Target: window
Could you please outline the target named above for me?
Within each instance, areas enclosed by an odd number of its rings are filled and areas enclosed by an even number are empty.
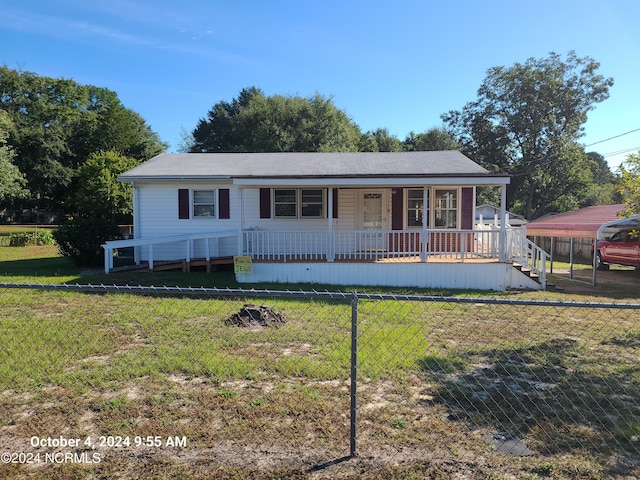
[[[274,193],[274,207],[275,217],[297,218],[297,214],[296,189],[276,189]]]
[[[426,209],[424,203],[424,189],[411,189],[407,191],[407,227],[409,228],[422,227],[425,216],[425,212],[428,212],[428,204]],[[426,215],[427,227],[429,223],[427,214]],[[428,189],[427,194],[428,196]]]
[[[193,190],[193,217],[215,217],[215,191],[203,191]]]
[[[274,189],[274,218],[323,218],[324,214],[324,193],[323,189]]]
[[[302,217],[315,218],[322,218],[323,214],[323,191],[320,189],[306,189],[301,191],[301,213]]]
[[[457,189],[449,189],[447,190],[435,190],[435,226],[442,228],[457,228]]]

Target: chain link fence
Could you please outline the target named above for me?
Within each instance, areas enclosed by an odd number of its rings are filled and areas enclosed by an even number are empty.
[[[32,286],[0,285],[0,478],[614,478],[640,477],[640,305],[572,303],[486,298],[373,295],[335,293],[99,286]]]

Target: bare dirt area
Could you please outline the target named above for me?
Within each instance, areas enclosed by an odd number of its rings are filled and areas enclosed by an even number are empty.
[[[595,462],[588,450],[560,450],[554,453],[537,449],[535,441],[528,441],[532,451],[525,455],[504,453],[497,449],[496,432],[488,425],[477,424],[462,409],[452,409],[434,384],[417,375],[403,378],[401,382],[385,380],[363,383],[359,391],[357,457],[349,458],[348,380],[316,381],[276,378],[215,383],[207,379],[173,375],[165,379],[141,379],[115,391],[75,393],[62,388],[44,388],[34,394],[3,393],[2,418],[9,419],[0,428],[0,451],[26,453],[31,464],[5,463],[0,466],[1,478],[114,478],[325,479],[447,478],[474,479],[499,478],[634,478],[640,471],[626,459]],[[55,446],[56,439],[78,439],[78,446]],[[55,445],[34,445],[33,437]]]
[[[549,274],[548,281],[562,288],[565,293],[582,295],[596,301],[605,301],[611,299],[627,299],[640,301],[640,271],[630,267],[611,266],[610,270],[597,270],[596,275],[596,286],[593,285],[593,269],[573,269],[573,279],[570,278],[570,272],[568,268],[554,268],[553,274]]]

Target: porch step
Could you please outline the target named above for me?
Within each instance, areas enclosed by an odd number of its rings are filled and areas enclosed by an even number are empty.
[[[529,268],[522,265],[518,263],[512,263],[513,267],[526,275],[538,283],[542,283],[540,281],[539,274],[538,274],[534,272]]]

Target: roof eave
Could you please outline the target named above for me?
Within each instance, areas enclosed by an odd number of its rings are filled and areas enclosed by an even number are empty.
[[[118,177],[119,181],[132,183],[143,182],[159,183],[180,182],[190,182],[203,183],[207,182],[226,183],[232,183],[236,185],[246,186],[285,185],[319,185],[354,186],[366,184],[385,185],[410,185],[418,183],[427,183],[435,185],[448,185],[452,184],[465,185],[506,185],[510,183],[510,175],[482,174],[420,175],[422,174],[410,175],[392,174],[394,175],[353,175],[329,176],[325,175],[311,176],[240,176],[236,177],[224,176],[155,175],[151,176],[136,176],[122,175]]]

